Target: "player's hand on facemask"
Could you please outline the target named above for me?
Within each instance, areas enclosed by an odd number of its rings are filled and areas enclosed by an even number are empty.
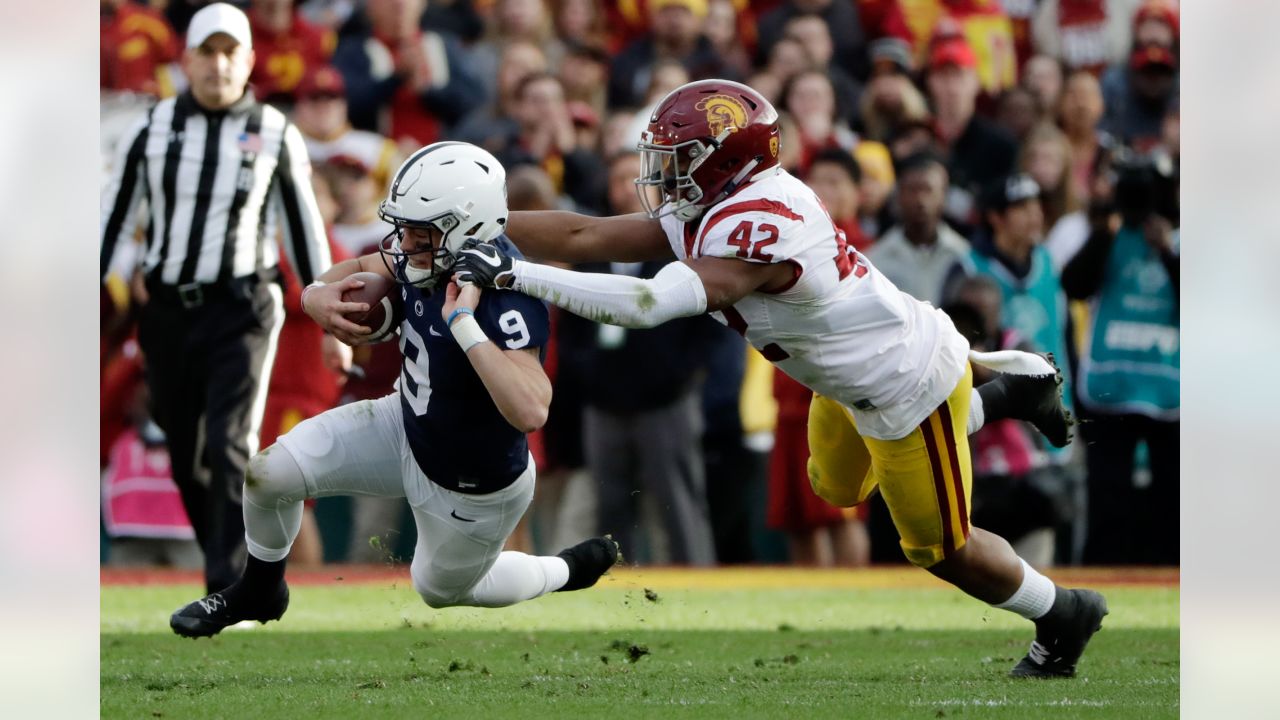
[[[491,243],[475,243],[463,247],[453,267],[453,279],[461,286],[474,285],[484,288],[509,288],[514,277],[514,269],[515,259],[503,253],[498,247]]]

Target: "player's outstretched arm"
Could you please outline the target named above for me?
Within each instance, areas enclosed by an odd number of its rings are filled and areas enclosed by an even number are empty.
[[[672,252],[659,222],[642,213],[608,217],[593,217],[565,211],[518,211],[510,213],[505,233],[524,254],[543,260],[570,262],[634,262],[673,258]]]
[[[481,294],[481,289],[473,285],[461,288],[451,280],[445,289],[446,294],[441,313],[455,338],[464,351],[504,419],[516,429],[526,433],[535,431],[546,422],[552,394],[552,386],[540,363],[537,348],[502,350],[486,336],[473,315]]]
[[[597,322],[632,328],[650,328],[675,318],[691,316],[727,307],[754,290],[781,287],[793,278],[793,269],[788,263],[762,264],[729,259],[707,258],[667,264],[651,279],[641,279],[623,275],[584,273],[524,261],[505,255],[495,246],[483,244],[465,249],[454,267],[455,279],[462,285],[512,289],[557,305],[573,313]]]

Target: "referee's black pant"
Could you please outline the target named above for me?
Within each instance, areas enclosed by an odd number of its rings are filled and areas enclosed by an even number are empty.
[[[244,472],[257,443],[278,335],[284,319],[280,284],[253,276],[219,284],[176,287],[148,280],[150,300],[141,313],[138,338],[144,354],[153,418],[166,434],[173,475],[189,519],[205,556],[205,578],[208,592],[220,591],[238,578],[244,564],[244,528],[241,503]]]

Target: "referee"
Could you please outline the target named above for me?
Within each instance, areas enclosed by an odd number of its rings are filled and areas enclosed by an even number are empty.
[[[277,338],[284,318],[278,268],[277,228],[282,230],[282,246],[304,287],[331,264],[323,225],[310,184],[310,168],[302,136],[278,109],[258,103],[246,86],[254,61],[249,21],[243,12],[225,3],[208,4],[191,18],[183,64],[191,90],[160,102],[122,139],[119,158],[103,198],[101,261],[102,281],[133,245],[141,201],[146,200],[145,239],[133,285],[140,306],[139,339],[145,358],[154,419],[166,433],[174,477],[205,558],[205,580],[209,592],[220,590],[238,578],[243,564],[244,530],[241,507],[241,485],[248,458],[255,453]]]

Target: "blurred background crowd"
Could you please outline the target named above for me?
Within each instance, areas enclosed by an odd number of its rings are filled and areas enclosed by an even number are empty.
[[[769,97],[781,114],[783,166],[812,187],[855,246],[904,291],[945,309],[977,349],[1021,348],[1054,353],[1066,376],[1066,399],[1082,422],[1073,445],[1056,452],[1016,421],[993,422],[974,437],[973,524],[1001,533],[1033,564],[1177,564],[1179,452],[1178,193],[1179,143],[1179,12],[1172,0],[255,0],[236,3],[250,15],[256,57],[254,94],[286,111],[304,134],[335,260],[368,252],[388,231],[375,212],[391,173],[409,152],[437,140],[459,139],[485,146],[506,164],[511,210],[568,209],[591,214],[637,213],[638,140],[654,104],[688,80],[718,77],[742,81]],[[549,422],[532,442],[540,474],[534,504],[511,544],[546,555],[596,532],[612,532],[632,562],[701,565],[743,563],[847,565],[904,562],[891,521],[879,497],[853,510],[828,507],[809,490],[805,423],[811,394],[747,348],[739,335],[704,316],[644,331],[602,325],[553,310],[553,336],[546,363],[555,391]],[[149,418],[125,263],[108,283],[101,306],[103,563],[200,566],[200,554],[169,476],[162,434]],[[158,98],[183,92],[182,37],[198,0],[101,0],[101,125],[104,183],[119,135]],[[261,447],[303,419],[338,404],[390,393],[400,365],[395,343],[356,348],[352,370],[339,373],[321,351],[320,330],[301,312],[297,282],[286,272],[287,319],[273,373]],[[403,502],[371,498],[324,498],[310,507],[290,564],[402,561],[412,550],[414,529]],[[652,277],[661,263],[612,263],[584,269]]]

